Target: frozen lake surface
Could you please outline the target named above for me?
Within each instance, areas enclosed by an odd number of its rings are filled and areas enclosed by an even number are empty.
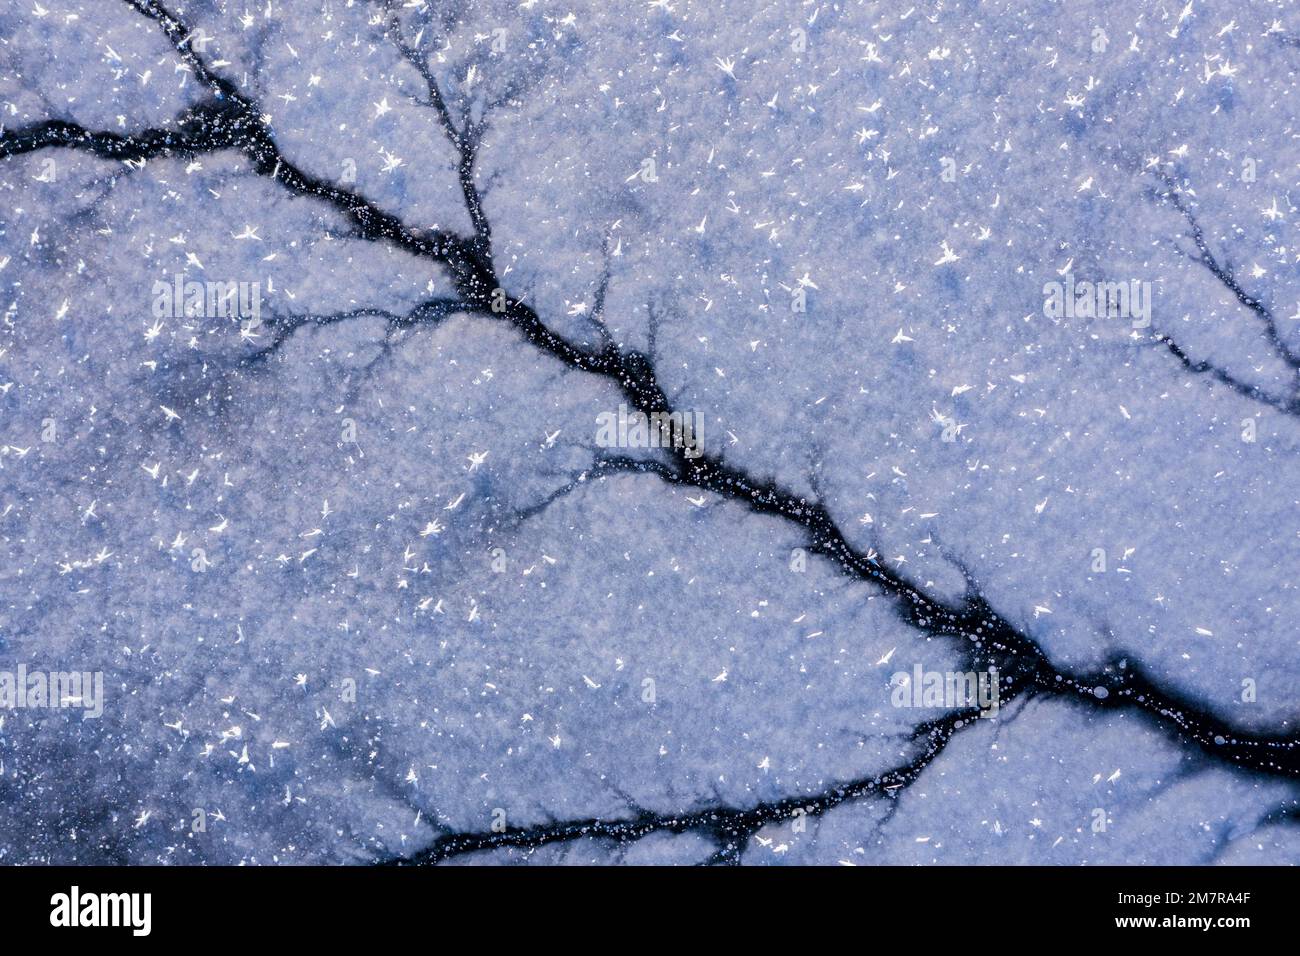
[[[189,2],[182,11],[148,0],[29,0],[0,14],[0,863],[300,863],[1291,864],[1299,862],[1300,275],[1300,14],[1291,3],[656,2]]]

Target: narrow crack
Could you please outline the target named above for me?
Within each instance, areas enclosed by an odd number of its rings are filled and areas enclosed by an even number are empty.
[[[1293,416],[1300,417],[1300,355],[1284,341],[1272,311],[1260,300],[1245,290],[1230,267],[1220,262],[1211,249],[1199,222],[1183,198],[1179,187],[1172,177],[1158,169],[1156,173],[1165,187],[1164,193],[1157,193],[1157,198],[1168,203],[1181,214],[1188,224],[1197,253],[1192,260],[1200,264],[1228,290],[1238,302],[1256,316],[1262,324],[1267,338],[1275,353],[1290,370],[1297,381],[1289,398],[1274,395],[1233,375],[1208,360],[1194,361],[1168,332],[1156,333],[1155,338],[1189,371],[1195,374],[1206,374],[1239,394]]]
[[[383,861],[387,865],[430,865],[471,853],[509,848],[534,850],[550,844],[589,839],[627,845],[655,833],[697,833],[711,840],[719,849],[708,862],[736,864],[748,840],[764,827],[793,820],[801,816],[817,817],[847,802],[866,797],[896,800],[898,793],[912,783],[937,756],[960,727],[978,718],[975,710],[954,712],[917,729],[911,740],[920,744],[920,752],[910,761],[883,773],[846,782],[811,795],[796,795],[743,808],[708,807],[680,814],[661,814],[643,810],[628,818],[567,820],[527,827],[506,827],[499,831],[443,833],[429,846],[410,857]]]
[[[453,314],[478,312],[475,305],[456,298],[436,297],[420,303],[406,313],[395,313],[389,310],[371,307],[358,308],[336,313],[272,315],[267,322],[242,326],[241,337],[253,343],[265,334],[268,339],[267,343],[238,358],[239,364],[250,365],[262,363],[280,351],[296,332],[305,327],[322,328],[356,319],[377,318],[385,320],[385,327],[388,334],[417,326],[435,326]]]

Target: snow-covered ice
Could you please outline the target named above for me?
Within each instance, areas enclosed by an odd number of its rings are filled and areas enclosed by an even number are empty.
[[[0,12],[0,863],[750,863],[1277,864],[1297,862],[1300,499],[1300,147],[1295,136],[1300,14],[1290,2],[1069,3],[513,0],[384,2],[40,0]],[[1149,290],[1147,322],[1134,301],[1103,317],[1051,309],[1050,289],[1091,282]],[[997,714],[951,699],[911,707],[916,672],[946,680],[996,672]],[[38,703],[16,679],[19,669],[103,675],[102,717],[75,696]],[[621,409],[678,416],[663,442],[598,440],[599,421]]]

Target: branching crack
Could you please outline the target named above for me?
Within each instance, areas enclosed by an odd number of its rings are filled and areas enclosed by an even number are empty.
[[[955,712],[917,729],[912,739],[919,752],[910,761],[883,773],[840,784],[814,794],[793,796],[744,808],[708,807],[680,814],[660,814],[641,809],[631,817],[610,820],[594,818],[556,822],[529,827],[507,827],[499,831],[442,834],[430,846],[409,858],[388,861],[390,865],[434,864],[470,853],[506,848],[535,849],[554,843],[588,839],[627,845],[654,833],[698,833],[713,842],[718,850],[708,863],[736,864],[748,840],[764,827],[791,821],[800,816],[816,817],[849,801],[868,797],[893,800],[924,771],[960,727],[977,717],[974,711]]]
[[[1265,304],[1244,289],[1230,265],[1221,262],[1211,249],[1202,227],[1186,202],[1176,182],[1167,174],[1157,171],[1165,189],[1158,197],[1174,207],[1188,223],[1191,238],[1197,251],[1191,258],[1214,276],[1234,297],[1239,303],[1255,315],[1263,325],[1266,336],[1275,353],[1291,371],[1295,384],[1289,397],[1275,395],[1240,379],[1208,360],[1194,361],[1168,332],[1157,333],[1156,338],[1186,369],[1195,374],[1205,374],[1241,395],[1267,405],[1287,414],[1300,417],[1300,355],[1286,343],[1281,334],[1274,314]]]

